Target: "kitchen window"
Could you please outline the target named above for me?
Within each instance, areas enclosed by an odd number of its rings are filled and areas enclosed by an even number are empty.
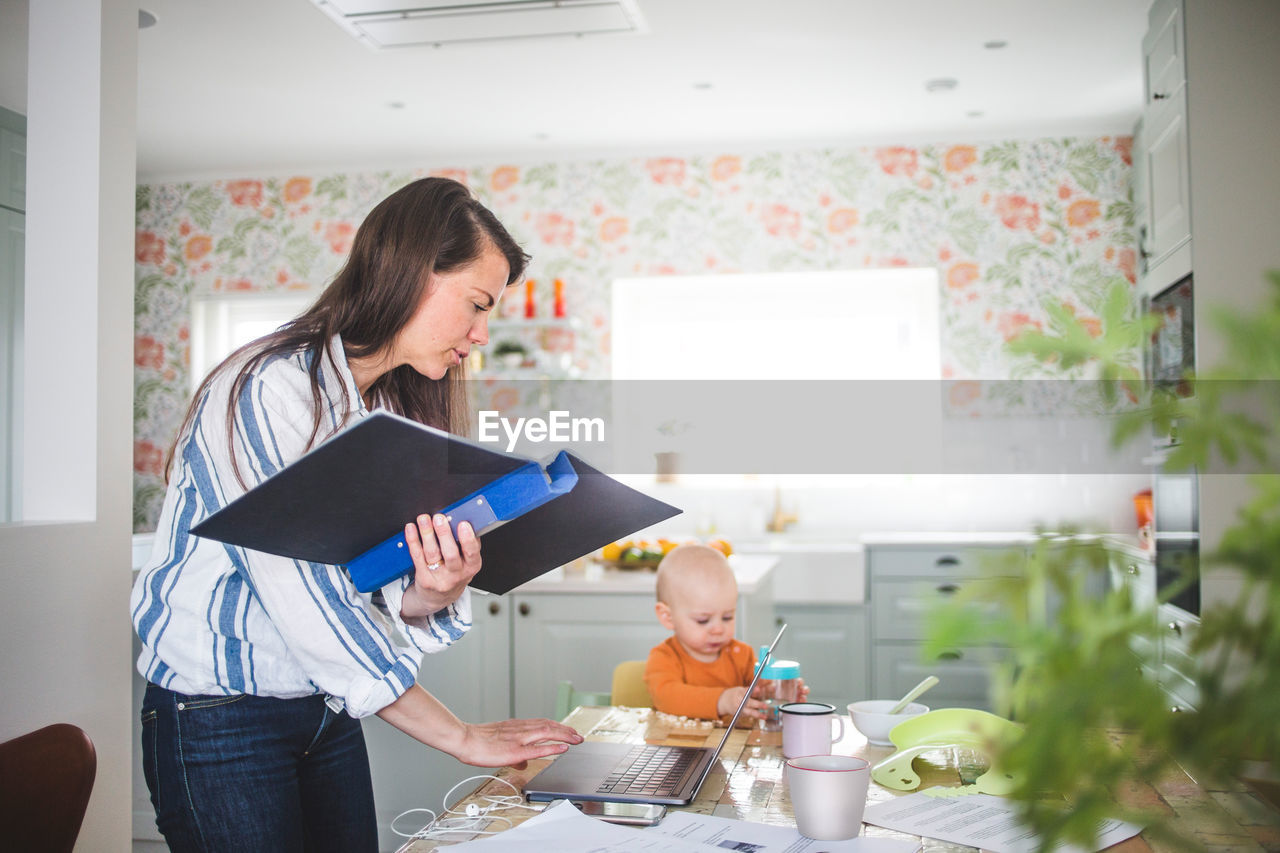
[[[612,295],[612,377],[616,379],[678,380],[701,379],[830,379],[835,380],[940,379],[938,272],[931,268],[881,269],[616,279]]]
[[[315,293],[285,294],[242,294],[233,296],[221,295],[194,298],[192,305],[190,385],[193,391],[209,372],[238,347],[275,330],[304,311],[315,300]]]
[[[658,457],[684,456],[680,481],[685,485],[713,488],[735,482],[735,487],[832,486],[847,479],[837,473],[779,473],[768,476],[725,475],[699,468],[700,452],[718,440],[710,437],[733,433],[707,421],[706,410],[687,419],[672,415],[672,405],[648,406],[644,399],[680,400],[682,393],[728,400],[750,399],[757,390],[742,384],[745,380],[902,381],[940,380],[939,280],[933,267],[616,279],[612,292],[612,336],[613,422],[617,428],[616,453],[637,471],[651,445]],[[680,384],[690,380],[727,384],[704,395],[700,388]],[[913,425],[936,424],[940,410],[926,412]]]

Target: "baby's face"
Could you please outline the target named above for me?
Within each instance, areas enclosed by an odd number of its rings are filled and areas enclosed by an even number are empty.
[[[676,638],[694,659],[708,663],[715,661],[723,649],[734,638],[737,597],[736,585],[731,582],[709,581],[685,584],[669,604],[673,631]]]

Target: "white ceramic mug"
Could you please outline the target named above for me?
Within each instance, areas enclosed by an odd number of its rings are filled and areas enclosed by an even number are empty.
[[[860,834],[870,778],[869,763],[863,759],[850,756],[830,755],[810,755],[789,759],[786,763],[786,776],[791,804],[798,831],[808,838],[828,841],[852,839]]]
[[[834,706],[824,703],[812,702],[785,703],[779,707],[783,733],[783,755],[787,758],[809,755],[825,755],[831,752],[832,744],[844,737],[844,717],[836,715]],[[832,726],[833,720],[837,725],[839,732],[833,735]]]

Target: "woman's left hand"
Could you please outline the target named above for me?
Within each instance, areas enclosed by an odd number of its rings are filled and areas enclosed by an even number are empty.
[[[434,613],[456,601],[481,567],[480,542],[469,522],[460,522],[456,541],[444,514],[424,515],[418,517],[417,522],[406,525],[405,536],[415,568],[414,583],[406,590],[401,607],[401,617],[407,620],[420,618]]]

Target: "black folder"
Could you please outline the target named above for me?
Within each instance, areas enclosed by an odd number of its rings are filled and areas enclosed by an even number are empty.
[[[191,530],[196,535],[272,554],[347,567],[358,589],[366,593],[414,570],[403,535],[404,525],[423,513],[445,512],[453,528],[466,519],[482,538],[482,568],[470,586],[498,595],[627,535],[671,517],[683,511],[632,488],[595,469],[573,454],[563,450],[547,464],[482,445],[386,412],[375,412],[351,425],[210,516]]]

